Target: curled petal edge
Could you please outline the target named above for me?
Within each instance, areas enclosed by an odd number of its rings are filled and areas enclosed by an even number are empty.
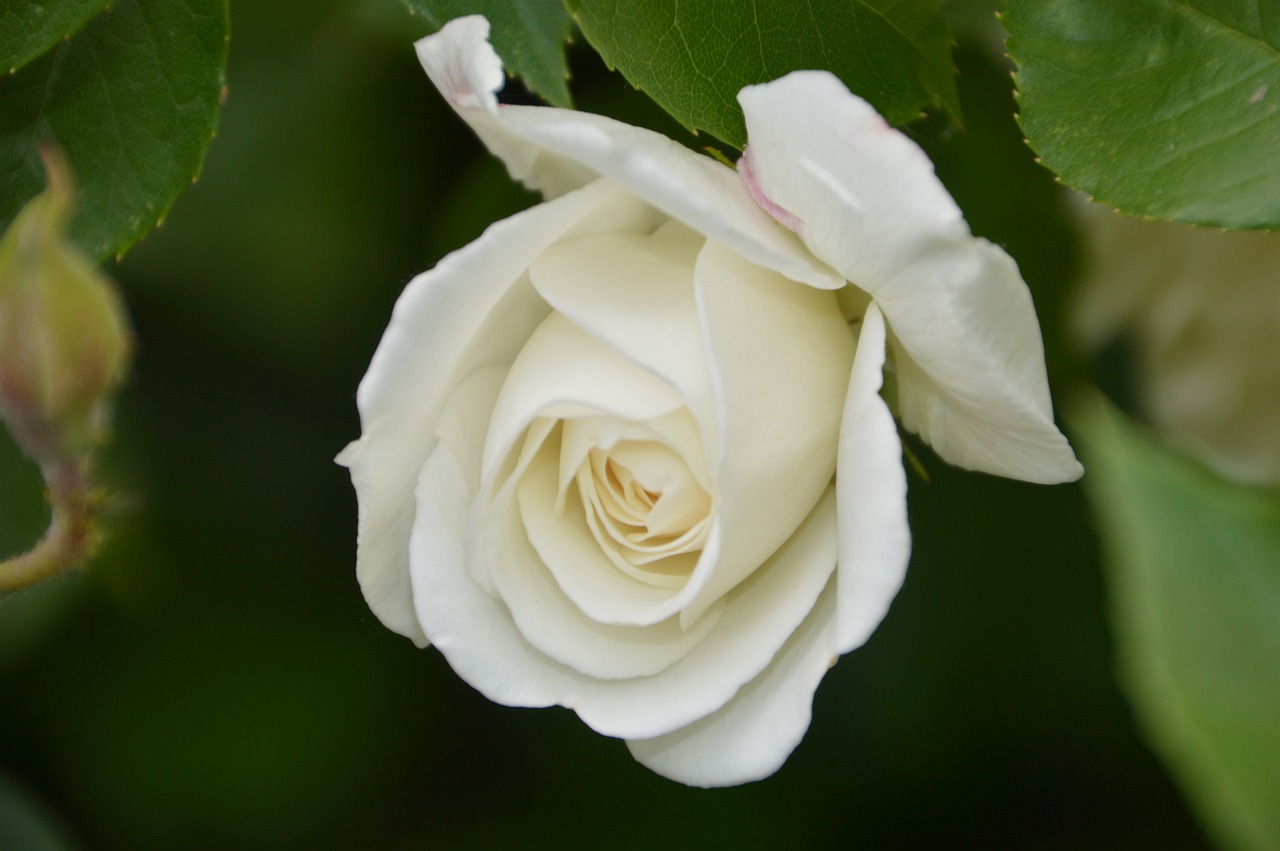
[[[601,176],[611,178],[663,213],[722,243],[751,262],[821,289],[837,289],[845,285],[842,277],[810,253],[794,235],[779,227],[754,201],[732,168],[688,149],[661,134],[588,113],[556,108],[497,104],[494,94],[500,86],[500,64],[487,41],[488,23],[482,16],[461,17],[415,45],[424,69],[445,98],[495,155],[501,158],[514,178],[552,198]]]
[[[1054,422],[1039,328],[1030,294],[1014,263],[1000,248],[972,236],[959,210],[934,173],[928,157],[904,135],[886,125],[874,109],[827,72],[795,72],[773,82],[744,88],[738,96],[747,121],[750,191],[768,207],[786,211],[780,220],[797,231],[811,251],[878,302],[890,328],[904,424],[921,435],[943,459],[962,467],[1039,483],[1071,482],[1084,472]]]

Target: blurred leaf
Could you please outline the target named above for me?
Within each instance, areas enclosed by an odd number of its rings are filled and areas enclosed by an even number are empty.
[[[410,705],[404,690],[409,673],[357,628],[353,616],[312,599],[306,606],[243,600],[208,607],[177,598],[169,616],[81,633],[82,646],[64,645],[58,668],[27,682],[37,695],[26,699],[39,713],[26,727],[34,747],[53,764],[54,780],[105,848],[152,849],[213,848],[243,849],[386,848],[388,843],[339,842],[325,836],[362,812],[365,831],[376,831],[390,764],[401,758],[409,718],[430,726],[439,710]],[[25,849],[0,842],[0,849]]]
[[[520,0],[516,3],[505,0],[403,0],[409,8],[420,15],[436,30],[454,18],[475,14],[485,15],[491,25],[491,41],[508,71],[521,77],[528,87],[557,107],[571,108],[573,104],[566,82],[569,75],[565,54],[565,44],[571,31],[571,21],[562,0]]]
[[[61,0],[51,3],[46,0],[19,0],[15,3],[11,1],[0,8],[0,67],[12,73],[51,48],[60,40],[70,36],[96,14],[102,12],[106,5],[106,0]]]
[[[1171,451],[1099,399],[1086,406],[1076,421],[1085,444],[1086,482],[1109,561],[1111,602],[1122,677],[1145,730],[1220,843],[1233,849],[1280,848],[1280,678],[1280,492],[1250,488],[1225,481]]]
[[[0,773],[0,848],[28,851],[65,851],[75,847],[65,832],[33,797],[4,775]]]
[[[72,224],[72,237],[97,259],[124,252],[163,217],[180,191],[196,177],[216,124],[226,56],[227,26],[226,0],[121,0],[71,38],[13,75],[0,79],[0,223],[6,223],[45,183],[36,148],[41,140],[55,139],[67,154],[80,189],[77,215]]]
[[[39,647],[45,639],[51,636],[68,620],[84,597],[84,573],[73,571],[50,579],[36,586],[0,595],[0,671],[5,669]],[[14,847],[0,841],[0,848]]]
[[[896,126],[916,119],[925,105],[940,105],[958,120],[960,112],[947,27],[932,0],[808,0],[801,5],[787,0],[709,0],[694,4],[665,0],[633,4],[612,0],[566,0],[587,39],[608,63],[691,130],[705,130],[740,149],[745,142],[745,124],[735,96],[743,86],[771,81],[797,69],[828,69]]]
[[[1065,182],[1126,213],[1234,228],[1280,228],[1280,21],[1273,0],[1072,0],[1052,3],[1007,0],[1008,49],[1020,68],[1016,74],[1022,126],[1030,145]]]

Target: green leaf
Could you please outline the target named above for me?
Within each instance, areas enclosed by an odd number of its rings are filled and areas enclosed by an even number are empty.
[[[664,0],[634,3],[623,0],[566,0],[586,38],[607,62],[692,131],[705,130],[740,149],[745,143],[745,125],[735,96],[743,86],[770,81],[799,69],[830,70],[894,125],[918,119],[923,106],[941,105],[958,121],[960,110],[947,26],[931,0],[706,0],[698,3]]]
[[[566,81],[569,75],[564,46],[571,32],[571,20],[561,0],[404,0],[407,6],[426,20],[430,26],[438,29],[452,19],[473,14],[483,14],[491,23],[491,42],[509,72],[521,77],[529,88],[555,106],[571,108],[573,104]]]
[[[1231,228],[1280,228],[1280,18],[1273,0],[1068,0],[1007,0],[1003,21],[1010,34],[1008,48],[1017,65],[1020,122],[1030,145],[1064,182],[1125,213]]]
[[[70,620],[86,598],[85,571],[72,571],[49,579],[35,586],[0,595],[0,672],[20,662],[56,634]],[[0,848],[12,847],[0,842]],[[8,551],[0,553],[0,557],[9,555]]]
[[[1122,679],[1146,733],[1222,845],[1242,849],[1280,848],[1280,631],[1280,491],[1251,488],[1221,480],[1197,464],[1180,457],[1098,398],[1077,419],[1088,471],[1083,481],[1093,503],[1107,558],[1111,603]]]
[[[72,237],[97,259],[124,252],[163,217],[180,191],[196,177],[215,127],[224,79],[227,33],[226,0],[120,0],[68,40],[57,45],[48,54],[0,81],[0,227],[8,223],[24,203],[42,189],[45,180],[37,149],[42,140],[55,140],[65,151],[79,186],[78,210],[71,228]]]
[[[67,851],[75,847],[66,830],[35,797],[4,774],[0,772],[0,848],[28,851]]]
[[[104,10],[106,0],[22,0],[9,0],[0,11],[0,68],[13,72],[49,50],[59,41],[72,35],[96,14]]]

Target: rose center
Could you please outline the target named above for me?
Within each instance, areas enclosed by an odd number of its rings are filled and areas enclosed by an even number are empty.
[[[683,460],[664,445],[650,441],[624,441],[607,450],[597,448],[589,451],[586,466],[591,476],[580,475],[579,485],[585,504],[599,507],[598,519],[617,532],[627,544],[660,544],[685,534],[706,517],[710,507],[710,498],[693,478]]]
[[[712,499],[682,454],[643,425],[629,424],[605,438],[600,434],[587,451],[561,459],[561,470],[570,465],[586,523],[597,543],[618,569],[650,585],[677,587],[687,579],[707,538]],[[566,422],[566,433],[574,432],[578,423]]]

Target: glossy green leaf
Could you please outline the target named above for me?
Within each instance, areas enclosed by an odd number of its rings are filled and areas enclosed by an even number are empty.
[[[27,200],[41,190],[45,182],[37,146],[52,139],[65,150],[79,187],[78,207],[71,234],[92,256],[102,258],[125,251],[163,217],[180,191],[196,177],[215,127],[224,78],[227,36],[226,0],[120,0],[73,36],[15,74],[0,78],[0,226],[6,225]]]
[[[12,73],[46,52],[61,40],[69,37],[96,14],[103,12],[106,5],[105,0],[9,0],[0,9],[0,68]]]
[[[1148,736],[1198,810],[1207,827],[1226,848],[1269,849],[1280,847],[1280,618],[1280,491],[1252,488],[1227,482],[1180,456],[1099,399],[1088,405],[1076,422],[1084,443],[1087,474],[1083,480],[1093,503],[1108,562],[1110,595],[1122,680]]]
[[[1031,147],[1064,182],[1125,213],[1233,228],[1280,228],[1280,10],[1274,0],[1082,0],[1007,0],[1003,21],[1010,34],[1008,48],[1019,68],[1016,75],[1022,126]]]
[[[567,108],[573,105],[566,81],[569,73],[565,55],[565,45],[571,30],[571,21],[562,0],[439,0],[404,0],[407,6],[437,30],[453,18],[474,14],[484,15],[491,24],[491,42],[508,72],[521,77],[529,88],[554,105]]]
[[[770,81],[798,69],[829,70],[895,125],[917,119],[926,105],[941,105],[957,120],[960,112],[947,27],[933,0],[707,0],[697,3],[663,0],[633,3],[622,0],[566,0],[583,33],[610,66],[615,68],[692,131],[704,130],[741,149],[745,141],[745,125],[735,96],[743,86]]]

